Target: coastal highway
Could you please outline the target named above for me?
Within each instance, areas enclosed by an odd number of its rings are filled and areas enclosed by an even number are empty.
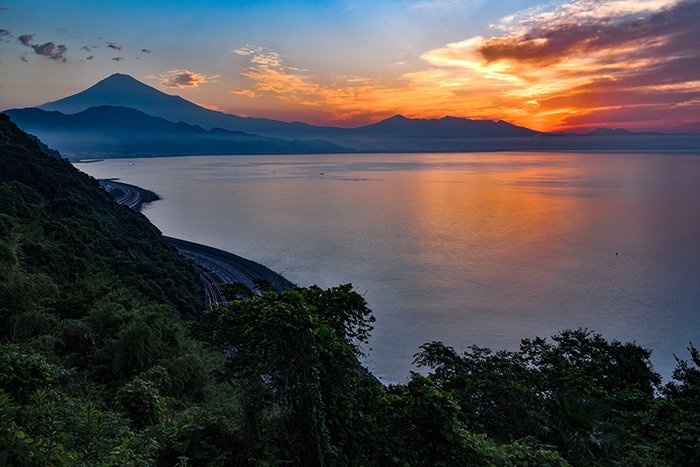
[[[227,302],[222,292],[222,285],[220,281],[207,270],[202,267],[198,266],[197,267],[201,281],[205,288],[205,294],[206,304],[209,308],[213,303],[221,306],[226,306]]]
[[[231,265],[213,257],[175,243],[171,242],[178,250],[182,255],[192,260],[199,265],[216,274],[220,279],[222,283],[227,284],[239,282],[244,284],[253,290],[257,290],[253,281],[254,277],[247,273]],[[166,238],[169,242],[172,239]]]
[[[220,297],[222,285],[239,282],[244,284],[257,293],[261,293],[253,280],[260,279],[270,282],[278,290],[284,290],[294,288],[294,284],[279,274],[260,264],[225,251],[183,240],[165,236],[166,240],[178,249],[180,254],[194,261],[205,274],[199,273],[207,290],[208,296],[213,297],[211,303],[225,304],[223,297],[216,299],[218,293]]]
[[[135,186],[111,180],[100,180],[100,184],[108,193],[112,194],[118,204],[126,205],[129,208],[138,210],[144,202],[143,194],[142,190]],[[120,194],[115,191],[119,190],[123,193]]]
[[[253,280],[260,279],[270,282],[278,290],[294,289],[295,285],[279,274],[260,264],[228,252],[203,245],[175,238],[164,236],[165,240],[175,247],[181,255],[192,260],[196,265],[201,280],[205,288],[207,307],[213,304],[224,305],[228,304],[222,293],[223,285],[239,282],[244,284],[256,293],[261,293]],[[132,209],[139,210],[144,203],[159,198],[155,194],[136,186],[110,180],[100,180],[100,183],[107,192],[113,195],[117,203],[127,206]],[[114,193],[116,187],[124,194]]]

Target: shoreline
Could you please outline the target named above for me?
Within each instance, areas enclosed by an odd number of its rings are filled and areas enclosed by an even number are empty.
[[[400,150],[388,148],[380,148],[376,150],[360,150],[348,152],[298,153],[261,153],[203,154],[189,153],[144,155],[126,154],[103,156],[93,158],[77,156],[68,156],[67,159],[72,163],[94,163],[117,159],[145,159],[168,158],[201,157],[221,157],[236,156],[245,157],[268,156],[304,156],[345,155],[374,155],[378,154],[405,155],[424,154],[428,153],[449,155],[454,154],[503,153],[555,153],[600,154],[619,153],[628,154],[666,154],[670,156],[700,156],[700,150],[697,144],[692,144],[685,147],[646,147],[598,148],[576,147],[546,148],[534,147],[474,148],[442,150],[431,150],[420,148],[413,150]],[[681,135],[685,136],[700,136],[700,135]]]
[[[187,257],[216,274],[222,279],[224,283],[241,282],[256,290],[253,279],[261,279],[272,283],[277,290],[287,290],[297,287],[296,285],[277,272],[264,265],[224,250],[201,244],[163,235],[164,239]]]
[[[152,191],[133,185],[121,182],[118,178],[111,178],[109,179],[99,179],[98,181],[101,187],[109,194],[113,197],[118,204],[125,205],[130,208],[140,212],[144,205],[162,199],[159,195]]]
[[[227,251],[189,241],[168,236],[163,234],[162,237],[184,257],[193,261],[205,288],[207,306],[214,304],[223,305],[227,303],[222,294],[222,285],[239,282],[244,284],[257,293],[262,292],[256,284],[256,280],[262,280],[271,283],[277,291],[292,289],[298,287],[279,273],[261,264]],[[126,206],[131,209],[140,212],[144,205],[161,199],[159,195],[152,191],[134,185],[121,182],[116,179],[100,179],[99,182],[102,187],[118,204]]]

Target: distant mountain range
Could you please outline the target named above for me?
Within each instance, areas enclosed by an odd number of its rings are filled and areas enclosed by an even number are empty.
[[[107,105],[117,107],[129,107],[151,115],[175,122],[183,121],[209,129],[218,127],[231,130],[278,136],[289,134],[302,133],[313,126],[298,122],[292,123],[260,118],[242,117],[207,109],[177,96],[169,95],[124,74],[113,74],[80,93],[40,106],[40,110],[57,111],[69,114],[80,112],[92,107]]]
[[[415,138],[431,138],[435,139],[450,138],[479,138],[502,137],[531,137],[545,134],[526,128],[517,126],[504,121],[476,120],[448,116],[438,119],[415,119],[407,118],[401,115],[395,116],[371,125],[348,130],[350,134],[361,136],[374,136],[396,138],[410,137]]]
[[[132,108],[103,105],[86,109],[72,114],[66,114],[56,111],[46,111],[39,108],[16,109],[6,112],[18,126],[40,137],[48,145],[59,149],[64,153],[79,157],[105,157],[182,155],[187,154],[195,155],[240,154],[319,153],[346,152],[350,150],[325,141],[301,140],[290,141],[217,128],[206,130],[199,126],[181,122],[175,123],[159,117],[155,117]]]
[[[473,120],[451,117],[440,119],[411,119],[398,115],[374,124],[351,129],[334,127],[316,126],[298,122],[286,122],[261,118],[242,117],[204,108],[180,97],[166,94],[127,75],[121,74],[114,74],[82,92],[41,106],[41,110],[56,111],[69,114],[83,111],[91,107],[104,105],[133,108],[150,115],[160,117],[174,122],[183,121],[201,126],[206,129],[220,128],[277,137],[316,137],[361,136],[441,138],[448,137],[494,137],[535,136],[538,132],[506,123],[502,121],[496,122],[488,120]]]
[[[651,135],[670,135],[666,133],[646,131],[642,132],[635,132],[622,128],[615,128],[599,127],[587,132],[579,133],[556,133],[560,135],[571,136],[628,136]],[[682,134],[674,134],[678,136]]]
[[[612,136],[610,135],[619,136],[628,136],[636,134],[629,130],[621,128],[612,128],[600,127],[586,133],[584,135],[593,136]]]
[[[508,150],[639,149],[700,149],[700,135],[668,135],[649,133],[633,133],[623,129],[600,128],[585,134],[549,134],[514,125],[504,121],[474,120],[447,116],[439,119],[413,119],[397,115],[374,124],[353,128],[343,128],[239,116],[207,109],[177,96],[168,95],[127,75],[115,73],[80,93],[34,108],[5,111],[23,129],[38,136],[48,144],[75,158],[86,157],[152,156],[184,154],[251,154],[357,152],[379,151],[390,152],[442,152]]]

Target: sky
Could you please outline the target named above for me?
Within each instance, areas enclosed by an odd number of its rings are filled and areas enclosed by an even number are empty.
[[[382,1],[374,0],[311,1],[138,0],[100,2],[84,0],[0,0],[0,109],[40,105],[80,91],[115,72],[126,73],[165,92],[178,95],[206,107],[230,113],[328,125],[355,126],[371,123],[398,114],[415,118],[459,117],[502,120],[542,131],[583,131],[598,127],[625,128],[640,131],[700,132],[700,0],[408,0]]]

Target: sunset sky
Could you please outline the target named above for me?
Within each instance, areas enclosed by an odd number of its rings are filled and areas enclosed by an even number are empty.
[[[310,1],[171,1],[0,0],[0,109],[38,105],[74,93],[115,72],[128,73],[143,82],[211,108],[235,114],[347,126],[366,124],[399,113],[409,117],[458,117],[501,119],[539,130],[581,130],[601,126],[645,130],[700,132],[700,0],[584,0],[541,2],[529,0],[401,0],[389,1],[351,0],[332,2]]]

